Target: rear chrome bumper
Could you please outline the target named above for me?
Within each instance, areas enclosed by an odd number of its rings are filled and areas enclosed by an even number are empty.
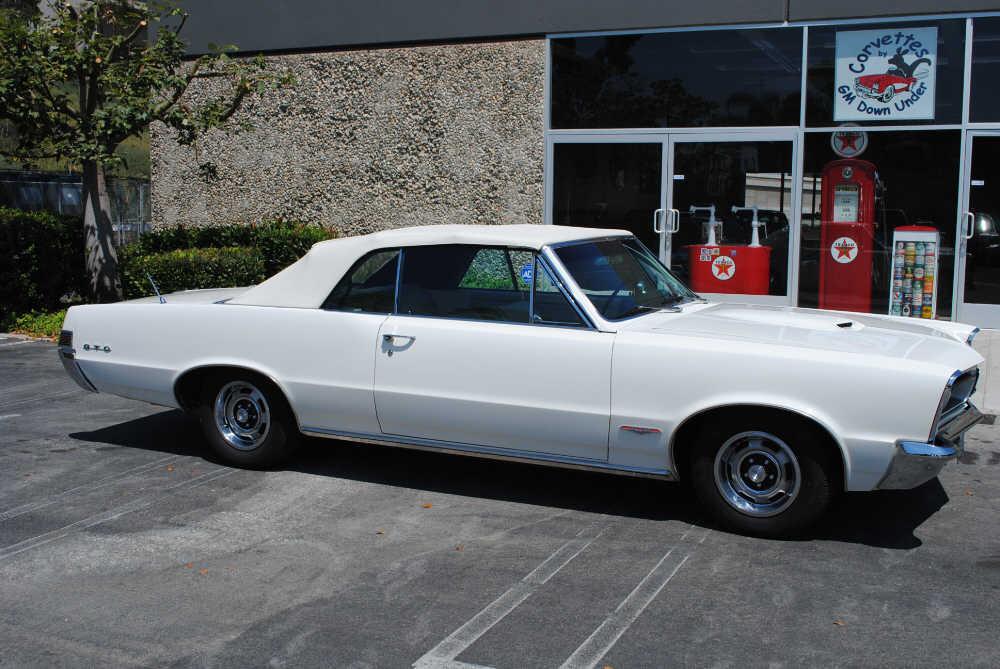
[[[964,451],[964,434],[983,419],[983,414],[971,404],[967,404],[966,408],[941,428],[932,443],[908,441],[899,441],[888,471],[878,485],[877,489],[910,489],[916,487],[937,476],[945,465],[961,456]]]
[[[80,368],[75,358],[75,351],[72,347],[63,345],[58,347],[58,355],[68,375],[83,389],[94,393],[98,392],[97,390],[86,377]]]

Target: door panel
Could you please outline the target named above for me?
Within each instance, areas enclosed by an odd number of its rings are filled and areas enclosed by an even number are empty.
[[[568,328],[391,315],[381,329],[375,374],[375,402],[381,429],[386,434],[607,461],[612,334]]]
[[[961,229],[964,234],[964,267],[963,300],[960,311],[960,318],[982,327],[1000,327],[1000,135],[976,135],[971,138],[967,190],[968,203],[965,216],[961,222]]]

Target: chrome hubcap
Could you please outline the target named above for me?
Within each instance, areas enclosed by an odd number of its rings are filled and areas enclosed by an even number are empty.
[[[737,510],[750,516],[763,517],[773,516],[787,509],[798,494],[801,483],[801,475],[797,459],[788,445],[775,435],[764,432],[753,431],[738,434],[727,440],[719,450],[715,460],[715,480],[718,490],[727,503]]]
[[[252,450],[260,446],[266,438],[270,428],[271,416],[268,404],[263,394],[251,383],[244,381],[235,381],[227,384],[220,389],[214,404],[214,416],[217,429],[228,444],[234,448],[246,451]]]

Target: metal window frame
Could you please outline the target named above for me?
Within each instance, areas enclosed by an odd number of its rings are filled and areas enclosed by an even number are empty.
[[[956,259],[953,270],[951,320],[958,320],[962,306],[960,290],[964,283],[965,257],[957,247],[968,199],[968,184],[971,155],[970,146],[973,136],[1000,131],[1000,122],[970,122],[971,76],[975,18],[1000,17],[1000,11],[967,12],[920,14],[880,17],[710,25],[621,30],[583,31],[546,34],[545,39],[545,71],[543,113],[544,156],[543,161],[544,223],[553,225],[554,144],[578,138],[581,143],[626,142],[633,140],[655,142],[650,136],[663,135],[678,136],[693,134],[718,137],[707,141],[727,141],[726,137],[757,132],[787,131],[795,135],[793,178],[794,219],[791,226],[795,231],[794,241],[790,237],[787,295],[783,303],[798,305],[801,252],[801,197],[803,185],[805,136],[810,133],[830,133],[840,129],[840,125],[806,126],[810,26],[871,26],[945,20],[962,20],[966,21],[963,70],[963,96],[961,120],[955,123],[909,125],[901,124],[862,127],[865,132],[931,132],[945,130],[960,130],[959,195],[955,211]],[[670,128],[617,128],[553,129],[551,121],[552,69],[552,40],[586,37],[604,37],[624,35],[771,29],[769,28],[802,28],[802,49],[799,124],[795,126],[737,126]],[[743,300],[767,304],[774,301],[763,299],[772,296],[741,296]],[[664,166],[661,181],[671,177]],[[664,140],[664,162],[667,158],[668,142]]]

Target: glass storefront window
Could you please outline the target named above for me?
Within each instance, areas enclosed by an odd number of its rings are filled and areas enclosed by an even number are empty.
[[[961,133],[957,130],[867,132],[867,147],[857,159],[845,160],[833,152],[829,132],[806,133],[804,161],[798,306],[835,308],[889,314],[891,292],[912,295],[916,285],[921,293],[936,295],[936,318],[951,318],[952,294]],[[927,257],[936,250],[936,259],[930,263],[919,262],[897,277],[894,241],[914,234],[899,228],[929,228],[935,247],[921,241]],[[905,308],[903,314],[913,313],[913,308]],[[868,233],[859,224],[868,223]]]
[[[861,124],[934,124],[959,123],[962,119],[964,58],[965,54],[965,19],[917,22],[809,27],[807,93],[807,126],[829,126],[847,122]]]
[[[553,39],[551,43],[552,71],[551,128],[622,128],[799,125],[801,76],[802,30],[798,28],[769,29],[719,30]]]
[[[1000,17],[974,18],[973,25],[970,107],[970,122],[993,122],[1000,121],[1000,87],[996,86],[1000,78]]]
[[[671,241],[671,266],[681,279],[698,291],[709,293],[722,292],[786,295],[789,240],[789,223],[792,217],[792,144],[785,141],[755,142],[679,142],[674,145],[673,205],[680,213],[680,224]],[[730,257],[732,277],[720,273],[714,263],[720,255]],[[716,247],[708,247],[710,210],[714,206]],[[757,207],[757,239],[761,249],[750,248],[753,239],[753,207]]]

